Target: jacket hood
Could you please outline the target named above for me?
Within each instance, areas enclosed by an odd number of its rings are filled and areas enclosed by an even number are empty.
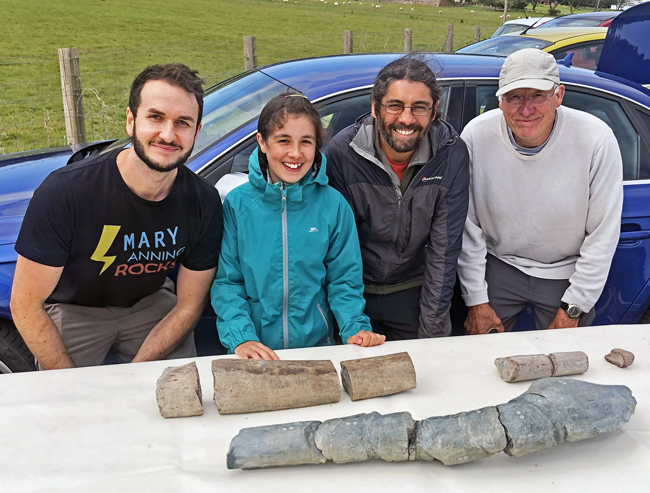
[[[303,201],[306,196],[317,186],[325,186],[329,183],[326,173],[326,157],[320,152],[321,160],[320,164],[314,164],[310,170],[299,182],[290,185],[285,188],[285,193],[288,201],[295,202]],[[261,169],[259,155],[261,152],[257,146],[249,158],[249,180],[254,189],[263,195],[263,200],[268,201],[276,202],[281,199],[282,193],[278,184],[272,184],[268,182]]]

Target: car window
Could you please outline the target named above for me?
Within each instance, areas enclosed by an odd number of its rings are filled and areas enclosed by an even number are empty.
[[[557,61],[565,58],[569,53],[573,53],[573,57],[571,61],[572,66],[583,68],[591,70],[596,70],[603,46],[605,40],[600,40],[587,43],[583,43],[574,46],[551,52]]]
[[[525,24],[505,24],[495,31],[495,33],[490,37],[494,37],[509,33],[520,32],[524,30],[530,26]]]
[[[323,126],[328,134],[328,139],[334,136],[342,130],[350,125],[354,124],[359,117],[371,111],[370,95],[368,91],[345,99],[341,99],[336,101],[317,104]],[[239,172],[247,173],[249,157],[257,146],[257,142],[253,141],[238,152],[234,156],[230,173]],[[440,110],[444,117],[446,113],[449,102],[449,87],[442,87],[442,92],[440,106]],[[327,140],[323,147],[323,151],[327,145]]]
[[[261,72],[254,72],[215,90],[206,95],[204,99],[204,114],[202,120],[202,129],[198,134],[194,148],[193,155],[198,153],[242,125],[258,117],[265,104],[275,96],[287,92],[288,88],[284,85]]]
[[[621,151],[623,163],[623,174],[625,180],[632,180],[637,178],[638,172],[639,139],[638,134],[625,112],[618,101],[605,98],[600,96],[567,89],[563,102],[565,106],[584,111],[601,119],[612,129],[617,140]]]
[[[617,140],[622,154],[624,180],[630,180],[637,179],[639,172],[639,135],[622,107],[618,101],[593,94],[581,92],[567,87],[562,105],[590,113],[604,121],[612,129]],[[474,116],[498,107],[498,101],[495,95],[498,85],[480,85],[478,86],[468,86],[467,91],[472,93],[466,96],[466,107],[475,99],[473,104]],[[471,119],[466,111],[464,125]],[[650,130],[650,117],[644,114],[645,118]],[[650,162],[647,171],[650,178]]]
[[[506,56],[519,50],[527,48],[533,48],[542,49],[554,44],[551,42],[539,39],[527,37],[513,36],[500,36],[475,43],[460,49],[455,52],[459,53],[478,54],[491,55]]]
[[[496,86],[478,86],[477,89],[476,106],[475,110],[477,115],[479,115],[485,112],[499,107],[498,99],[495,94],[498,87]]]
[[[638,179],[650,179],[650,115],[644,112],[636,110],[636,114],[641,124],[644,128],[645,138],[640,140],[641,144],[640,153],[639,174]]]

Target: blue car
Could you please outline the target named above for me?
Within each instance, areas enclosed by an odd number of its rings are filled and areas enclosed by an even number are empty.
[[[648,28],[639,29],[638,18],[650,19],[650,2],[638,16],[632,15],[641,5],[619,15],[611,25],[600,62],[607,70],[595,72],[568,66],[560,66],[561,79],[566,87],[564,105],[588,112],[602,119],[613,129],[623,155],[625,197],[620,240],[605,289],[598,303],[595,324],[617,324],[650,322],[650,108],[650,91],[634,82],[650,80],[650,74],[639,69],[633,73],[617,73],[618,67],[628,66],[623,60],[627,57],[642,57],[650,51],[635,50],[631,43],[648,45],[642,34]],[[258,114],[269,99],[288,90],[297,90],[305,94],[319,109],[325,127],[330,135],[334,135],[370,110],[369,94],[375,77],[380,69],[401,54],[372,54],[324,57],[278,63],[241,74],[211,88],[206,94],[202,129],[187,166],[214,185],[228,173],[247,173],[248,158],[256,145],[255,138]],[[110,142],[95,143],[75,152],[67,148],[9,155],[0,158],[0,372],[26,371],[34,368],[33,358],[12,323],[9,302],[16,257],[14,246],[23,216],[33,192],[52,170],[92,155],[131,145],[128,139]],[[432,56],[432,67],[438,75],[442,89],[441,109],[448,121],[460,132],[473,117],[499,106],[496,96],[499,71],[504,59],[499,57],[452,54]],[[197,349],[200,355],[218,354],[223,352],[216,335],[214,314],[209,306],[195,331]],[[649,60],[645,59],[642,64],[648,73]]]

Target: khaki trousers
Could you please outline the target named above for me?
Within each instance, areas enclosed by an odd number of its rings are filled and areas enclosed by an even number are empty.
[[[145,339],[153,328],[176,304],[176,296],[174,292],[174,283],[168,278],[161,288],[129,308],[115,307],[91,307],[59,303],[45,304],[45,309],[59,331],[65,347],[76,367],[101,365],[110,349],[122,362],[130,362],[137,353]],[[192,331],[183,342],[164,359],[196,357],[196,350]],[[43,370],[42,366],[37,362],[38,369]]]

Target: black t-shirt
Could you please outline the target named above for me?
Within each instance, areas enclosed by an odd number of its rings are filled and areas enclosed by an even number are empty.
[[[35,192],[29,204],[15,247],[16,251],[25,258],[44,265],[64,268],[60,280],[47,302],[99,307],[108,306],[129,307],[158,289],[179,262],[188,269],[197,271],[211,269],[217,265],[223,228],[222,205],[216,188],[184,166],[179,167],[172,189],[166,198],[156,202],[143,199],[129,189],[118,170],[116,160],[119,150],[62,168],[51,173]]]

